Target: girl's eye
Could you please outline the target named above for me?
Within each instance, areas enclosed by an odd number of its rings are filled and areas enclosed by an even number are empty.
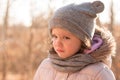
[[[56,35],[52,35],[52,39],[56,39],[58,37]]]
[[[63,39],[70,39],[70,37],[68,37],[64,36]]]

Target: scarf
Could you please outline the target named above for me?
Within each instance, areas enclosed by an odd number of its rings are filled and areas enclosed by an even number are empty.
[[[104,62],[109,65],[111,64],[111,56],[115,51],[115,43],[114,39],[110,33],[111,32],[106,32],[105,34],[105,31],[97,30],[96,31],[95,36],[93,38],[92,48],[89,50],[84,50],[84,52],[82,53],[78,52],[74,55],[70,57],[64,59],[59,57],[56,52],[55,52],[53,48],[48,52],[50,53],[49,56],[51,64],[53,67],[54,68],[59,71],[66,72],[74,72],[79,71],[85,67],[91,64],[93,64],[97,62],[102,62],[100,61]]]
[[[85,54],[77,53],[77,54],[72,56],[68,58],[62,59],[56,54],[52,54],[49,56],[50,58],[51,63],[54,68],[59,71],[66,72],[75,72],[80,70],[86,66],[88,65],[96,62],[96,60],[89,55]]]

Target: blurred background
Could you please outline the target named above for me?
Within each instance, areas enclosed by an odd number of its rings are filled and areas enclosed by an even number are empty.
[[[95,1],[93,0],[0,0],[0,80],[32,80],[36,70],[43,59],[47,57],[49,46],[48,26],[48,22],[51,16],[54,12],[54,11],[60,7],[71,3],[74,3],[78,4],[84,1]],[[97,19],[96,20],[97,25],[108,28],[112,33],[115,38],[117,45],[116,55],[113,59],[113,64],[112,69],[115,75],[117,80],[120,80],[120,53],[119,55],[120,49],[120,9],[119,0],[101,0],[105,5],[105,9],[103,13],[99,14]]]

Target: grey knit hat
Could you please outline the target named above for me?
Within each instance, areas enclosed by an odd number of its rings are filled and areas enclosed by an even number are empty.
[[[85,45],[89,48],[91,47],[91,43],[95,30],[94,21],[97,16],[97,13],[99,13],[103,11],[104,9],[104,4],[100,1],[95,1],[91,3],[90,2],[86,2],[81,4],[70,4],[61,8],[58,9],[54,14],[51,19],[49,23],[50,35],[52,30],[55,27],[61,27],[66,29],[75,35],[83,41]]]

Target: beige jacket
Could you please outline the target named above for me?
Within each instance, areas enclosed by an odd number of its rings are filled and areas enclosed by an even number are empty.
[[[56,71],[51,65],[49,58],[48,58],[44,60],[39,67],[34,77],[34,80],[116,80],[113,73],[105,64],[101,62],[93,64],[90,65],[84,68],[80,71],[73,73],[67,73]]]

